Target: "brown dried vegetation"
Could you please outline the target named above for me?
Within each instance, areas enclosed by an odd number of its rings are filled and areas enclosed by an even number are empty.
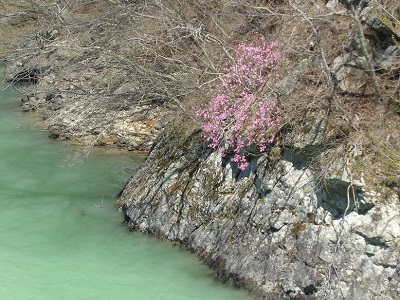
[[[394,25],[385,32],[373,29],[351,12],[351,3],[347,6],[340,4],[332,9],[326,6],[328,1],[249,1],[235,0],[181,1],[177,0],[113,1],[102,0],[92,1],[38,1],[1,1],[3,28],[1,32],[3,59],[10,59],[28,53],[24,45],[30,45],[32,56],[45,49],[56,62],[55,66],[58,77],[74,77],[78,86],[88,78],[95,81],[94,90],[108,107],[141,104],[149,104],[175,110],[190,122],[196,123],[191,108],[209,100],[223,68],[230,62],[232,50],[240,42],[252,40],[255,32],[261,33],[267,40],[277,41],[282,55],[278,70],[282,80],[267,90],[278,98],[283,112],[282,137],[277,141],[279,147],[292,147],[291,142],[284,138],[285,133],[307,134],[310,123],[323,120],[324,134],[314,151],[314,165],[325,176],[327,163],[343,158],[358,179],[362,178],[370,185],[399,190],[400,183],[400,56],[391,56],[392,62],[383,67],[377,63],[372,71],[362,64],[355,67],[362,71],[361,83],[356,90],[348,91],[339,88],[333,68],[335,58],[351,53],[352,57],[363,56],[361,46],[355,45],[362,37],[368,42],[367,50],[375,63],[381,61],[386,47],[398,45],[400,37],[396,33],[399,8],[397,1],[383,0],[370,2],[381,10],[378,17],[385,26],[386,15],[382,11],[382,7],[386,9]],[[10,36],[22,36],[16,44],[9,44]],[[363,36],[357,30],[358,21],[362,24]],[[378,90],[370,74],[375,74]]]

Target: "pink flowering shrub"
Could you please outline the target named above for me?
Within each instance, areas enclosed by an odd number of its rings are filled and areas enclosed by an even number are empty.
[[[277,105],[277,101],[264,95],[267,80],[277,78],[273,70],[281,54],[274,50],[276,43],[268,43],[262,40],[252,44],[239,44],[234,54],[234,63],[223,70],[222,83],[216,86],[217,95],[206,106],[195,109],[195,114],[202,118],[202,136],[210,142],[209,147],[219,150],[223,157],[228,153],[234,153],[230,161],[238,163],[238,168],[244,170],[248,165],[246,155],[251,147],[255,146],[262,152],[266,150],[268,143],[272,143],[280,120],[280,111]]]

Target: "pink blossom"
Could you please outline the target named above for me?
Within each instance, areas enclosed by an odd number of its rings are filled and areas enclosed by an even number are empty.
[[[239,169],[243,170],[249,165],[244,153],[247,146],[256,145],[262,153],[267,150],[267,145],[273,143],[275,133],[279,127],[281,113],[275,99],[265,98],[260,95],[260,90],[268,78],[272,80],[279,76],[272,71],[281,55],[275,51],[276,43],[268,43],[262,40],[257,43],[251,44],[240,43],[234,53],[235,63],[225,68],[222,83],[215,87],[218,92],[214,99],[212,99],[206,107],[194,109],[195,114],[203,119],[202,127],[203,131],[202,136],[210,142],[209,147],[218,150],[223,156],[232,151],[233,155],[231,161],[237,163]]]

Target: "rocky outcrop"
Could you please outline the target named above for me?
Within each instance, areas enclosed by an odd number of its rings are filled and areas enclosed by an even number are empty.
[[[240,171],[235,164],[222,160],[219,154],[205,149],[195,130],[189,139],[181,140],[174,136],[174,126],[170,125],[170,129],[158,139],[146,160],[128,183],[119,201],[130,228],[153,234],[175,242],[196,253],[214,269],[221,280],[249,289],[260,299],[284,299],[292,297],[296,299],[397,299],[400,295],[400,244],[400,219],[399,198],[393,197],[378,201],[378,194],[366,193],[361,183],[352,183],[347,176],[331,177],[325,187],[314,172],[301,157],[289,149],[283,150],[282,155],[272,158],[265,155],[253,159],[247,169]]]
[[[159,130],[163,128],[163,121],[168,114],[168,110],[148,102],[142,103],[132,100],[129,90],[133,87],[131,82],[118,83],[118,89],[112,92],[108,91],[106,87],[99,89],[99,79],[109,81],[108,86],[113,79],[111,75],[104,76],[105,69],[85,68],[76,70],[76,65],[65,66],[65,54],[60,53],[55,47],[51,39],[47,45],[47,50],[38,51],[33,57],[29,54],[22,58],[12,60],[8,62],[5,71],[6,81],[35,83],[33,91],[22,98],[19,107],[22,111],[31,112],[37,112],[43,119],[40,126],[49,129],[49,138],[68,140],[78,144],[97,146],[115,146],[129,150],[148,150]]]

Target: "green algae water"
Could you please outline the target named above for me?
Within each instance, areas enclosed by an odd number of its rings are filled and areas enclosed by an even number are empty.
[[[128,175],[120,177],[125,167],[135,164],[132,158],[116,155],[105,155],[100,152],[91,154],[83,163],[71,164],[67,158],[72,154],[66,144],[48,140],[45,132],[31,130],[31,122],[16,109],[19,96],[15,90],[8,88],[0,92],[0,299],[132,299],[136,300],[147,299],[156,300],[203,299],[250,299],[244,292],[220,284],[212,277],[209,269],[198,262],[194,256],[147,236],[128,232],[121,222],[123,217],[114,208],[115,197]]]

